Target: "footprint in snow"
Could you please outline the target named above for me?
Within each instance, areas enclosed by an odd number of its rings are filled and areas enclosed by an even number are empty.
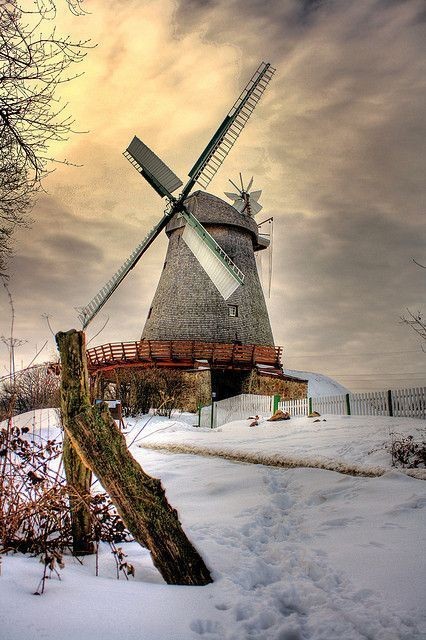
[[[338,518],[329,520],[322,523],[321,528],[323,529],[327,529],[341,527],[345,527],[356,522],[360,522],[364,519],[357,517],[352,518]]]
[[[211,620],[207,619],[206,620],[198,619],[194,619],[190,624],[190,629],[194,632],[201,636],[207,634],[214,634],[218,636],[216,637],[222,638],[224,637],[222,625],[216,621]]]

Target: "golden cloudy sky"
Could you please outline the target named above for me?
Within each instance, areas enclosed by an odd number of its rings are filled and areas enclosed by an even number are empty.
[[[260,219],[275,216],[273,291],[268,304],[276,343],[283,346],[285,367],[328,373],[353,390],[425,385],[426,359],[415,336],[398,321],[406,309],[424,309],[426,273],[412,262],[412,257],[425,264],[425,169],[426,8],[423,0],[114,0],[86,0],[87,16],[75,17],[58,5],[58,30],[75,38],[90,38],[96,44],[79,68],[85,75],[64,86],[61,93],[82,132],[52,149],[52,154],[83,166],[56,166],[34,208],[32,228],[17,235],[10,285],[16,308],[15,336],[29,341],[17,350],[17,364],[27,363],[46,339],[50,342],[39,359],[48,360],[55,344],[42,314],[48,313],[54,331],[79,326],[74,308],[86,304],[160,217],[164,204],[121,154],[135,133],[183,178],[262,59],[271,62],[278,70],[242,135],[208,190],[220,197],[240,171],[263,191]],[[139,338],[167,250],[164,233],[134,269],[90,328],[89,338],[111,317],[96,343]],[[9,319],[6,299],[3,293],[0,333],[7,334]],[[4,374],[8,351],[2,346],[0,363]]]

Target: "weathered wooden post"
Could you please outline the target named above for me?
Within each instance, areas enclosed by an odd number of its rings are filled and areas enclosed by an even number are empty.
[[[63,460],[67,484],[70,490],[69,497],[70,503],[73,543],[73,552],[77,555],[85,555],[94,553],[94,544],[91,538],[91,521],[89,505],[90,497],[90,489],[92,474],[90,470],[83,462],[70,441],[68,434],[74,420],[83,410],[90,406],[87,366],[85,356],[85,336],[83,332],[75,333],[72,339],[67,340],[62,351],[58,336],[68,336],[68,334],[58,334],[56,338],[61,355],[61,412],[64,429]],[[64,348],[66,352],[66,357],[62,356]]]
[[[195,585],[204,585],[213,581],[204,562],[183,531],[176,510],[169,505],[160,481],[146,474],[127,449],[125,438],[106,409],[93,407],[84,401],[80,413],[71,420],[65,420],[64,425],[73,447],[85,464],[96,475],[107,492],[126,526],[136,540],[150,550],[154,564],[168,584]],[[85,358],[83,333],[73,330],[66,333],[57,333],[56,338],[61,357],[63,373],[62,382],[63,405],[66,411],[72,399],[66,400],[76,386],[87,386],[87,368]],[[73,377],[86,377],[78,383]]]

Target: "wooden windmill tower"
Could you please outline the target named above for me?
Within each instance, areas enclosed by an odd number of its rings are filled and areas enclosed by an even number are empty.
[[[169,238],[169,247],[161,276],[140,341],[130,357],[123,347],[101,352],[92,350],[90,366],[122,366],[130,360],[140,362],[140,366],[165,366],[186,369],[207,365],[212,371],[212,385],[221,397],[242,391],[242,381],[259,364],[270,375],[280,375],[279,351],[275,348],[267,311],[255,264],[255,252],[267,247],[268,241],[261,237],[253,217],[261,208],[257,201],[261,192],[248,193],[251,185],[235,194],[227,194],[234,202],[234,207],[215,196],[199,191],[191,192],[196,183],[206,188],[234,144],[275,72],[270,63],[262,63],[259,67],[190,171],[188,181],[176,199],[172,194],[184,184],[146,145],[135,136],[124,154],[161,197],[166,197],[168,205],[162,218],[111,279],[79,314],[85,328],[164,228]]]

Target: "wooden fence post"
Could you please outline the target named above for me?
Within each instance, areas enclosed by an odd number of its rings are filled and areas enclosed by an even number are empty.
[[[276,394],[273,397],[273,414],[278,410],[278,406],[281,399],[281,396]]]
[[[393,417],[393,413],[392,398],[392,391],[390,390],[387,391],[388,402],[388,406],[389,416],[392,417]]]
[[[347,414],[348,416],[351,415],[350,397],[350,394],[346,394],[345,396],[346,404]]]

